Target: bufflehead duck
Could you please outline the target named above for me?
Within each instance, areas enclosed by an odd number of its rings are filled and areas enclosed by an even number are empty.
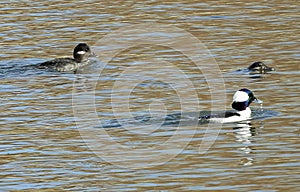
[[[61,72],[71,71],[75,71],[80,67],[88,64],[88,58],[92,53],[90,47],[85,43],[79,43],[74,49],[73,54],[73,58],[59,58],[41,63],[38,66],[38,68],[43,69],[52,69]]]
[[[276,70],[272,67],[267,66],[267,65],[260,61],[259,61],[252,63],[247,69],[249,70],[251,74],[264,74],[271,71],[272,71]]]
[[[253,102],[262,103],[262,101],[256,98],[253,93],[248,89],[244,88],[239,90],[234,94],[233,98],[232,107],[235,111],[226,111],[222,113],[218,114],[212,114],[204,116],[199,117],[199,120],[207,120],[211,122],[224,123],[236,122],[243,121],[251,118],[251,110],[248,106]]]

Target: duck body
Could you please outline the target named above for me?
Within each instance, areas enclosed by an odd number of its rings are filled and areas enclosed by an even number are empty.
[[[59,58],[51,60],[40,64],[38,67],[38,68],[43,69],[51,69],[60,72],[74,71],[78,69],[78,68],[88,64],[88,62],[78,62],[74,59],[70,58]]]

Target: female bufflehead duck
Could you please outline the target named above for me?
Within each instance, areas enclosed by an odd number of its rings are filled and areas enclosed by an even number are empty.
[[[61,72],[71,71],[75,71],[80,67],[88,64],[88,58],[92,53],[90,47],[85,43],[80,43],[74,48],[73,55],[74,58],[59,58],[41,63],[38,66],[38,68],[43,69],[52,69]]]
[[[251,110],[248,106],[253,102],[262,103],[262,101],[256,98],[252,92],[248,89],[244,88],[236,92],[233,97],[232,108],[236,110],[234,111],[227,111],[223,113],[217,114],[213,114],[200,117],[199,120],[207,120],[211,122],[224,123],[236,122],[243,121],[251,118]]]
[[[260,61],[259,61],[252,63],[247,69],[249,70],[251,74],[264,74],[268,72],[276,70],[272,67],[270,67],[266,65],[262,62]]]

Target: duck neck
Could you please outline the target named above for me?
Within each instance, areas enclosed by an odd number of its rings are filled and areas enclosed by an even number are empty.
[[[83,54],[76,54],[75,53],[74,58],[76,61],[77,62],[83,62],[87,60],[86,56]]]
[[[242,116],[240,117],[250,118],[251,116],[251,109],[248,107],[244,110],[236,112],[238,113]]]

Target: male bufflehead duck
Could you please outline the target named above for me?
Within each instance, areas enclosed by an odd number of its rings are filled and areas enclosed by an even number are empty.
[[[73,55],[74,58],[59,58],[41,63],[38,66],[38,68],[43,69],[52,69],[61,72],[71,71],[75,71],[80,67],[88,64],[88,58],[92,53],[90,47],[85,43],[80,43],[74,48]]]
[[[212,114],[204,116],[199,117],[199,120],[207,120],[211,122],[224,123],[236,122],[243,121],[251,118],[251,110],[248,106],[253,102],[262,103],[262,101],[256,98],[252,92],[248,89],[244,88],[236,92],[233,97],[232,108],[236,110],[234,111],[226,111],[222,113],[218,114]]]
[[[267,65],[260,61],[259,61],[252,63],[247,69],[249,70],[251,74],[264,74],[271,71],[272,71],[276,70],[272,67],[267,66]]]

